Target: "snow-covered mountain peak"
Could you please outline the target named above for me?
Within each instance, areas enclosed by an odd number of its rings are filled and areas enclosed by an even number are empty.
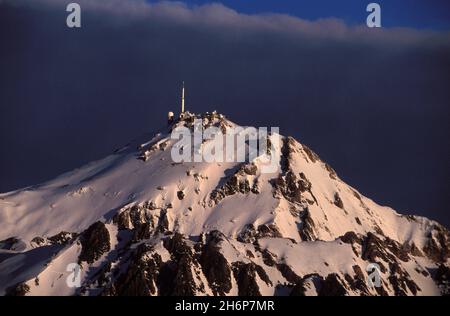
[[[103,159],[89,164],[45,183],[0,195],[0,288],[5,293],[13,294],[162,295],[206,295],[341,294],[360,295],[391,294],[400,295],[439,294],[448,274],[449,236],[447,229],[435,222],[422,217],[401,215],[388,207],[380,206],[342,181],[333,169],[309,148],[290,137],[281,137],[278,146],[269,132],[267,140],[278,159],[277,172],[264,172],[261,156],[242,162],[174,162],[172,150],[179,150],[179,141],[171,133],[183,126],[193,132],[199,120],[202,128],[215,127],[222,132],[225,142],[227,131],[239,126],[215,112],[200,115],[189,113],[170,123],[154,135],[141,137]],[[67,275],[66,267],[71,263],[82,264],[81,287],[68,287],[64,278],[56,278],[55,269]],[[368,288],[366,280],[366,266],[371,263],[379,264],[383,281],[380,288]],[[203,140],[196,150],[205,148],[210,140]],[[145,275],[135,275],[137,270],[146,270]]]

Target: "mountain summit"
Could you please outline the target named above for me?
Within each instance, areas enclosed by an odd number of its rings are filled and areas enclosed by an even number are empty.
[[[170,154],[178,142],[170,136],[175,127],[193,128],[193,120],[200,119],[204,127],[216,127],[224,132],[238,126],[221,115],[214,112],[200,115],[188,113],[153,135],[136,140],[105,158],[64,174],[49,182],[0,195],[0,294],[5,295],[426,295],[449,294],[450,231],[436,222],[422,217],[399,214],[389,207],[380,206],[342,181],[333,169],[309,148],[290,137],[282,137],[279,146],[279,167],[277,172],[263,174],[259,157],[248,162],[174,162]],[[379,284],[371,283],[373,273],[378,273]]]

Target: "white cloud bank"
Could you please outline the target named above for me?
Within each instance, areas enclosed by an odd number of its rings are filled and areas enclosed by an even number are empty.
[[[450,32],[427,30],[420,30],[412,28],[391,28],[371,29],[364,25],[348,26],[343,20],[335,18],[325,18],[312,21],[284,14],[267,13],[263,14],[246,14],[240,13],[219,3],[215,3],[200,5],[188,5],[182,2],[174,1],[164,1],[149,3],[143,0],[77,0],[83,11],[105,15],[120,23],[124,23],[146,19],[150,22],[163,22],[196,27],[211,28],[238,36],[242,33],[255,32],[263,32],[296,38],[307,39],[324,39],[344,41],[357,41],[374,43],[385,42],[393,45],[418,44],[424,41],[450,45]],[[54,0],[4,0],[5,3],[21,6],[31,6],[36,7],[41,6],[57,8],[63,10],[68,1]]]

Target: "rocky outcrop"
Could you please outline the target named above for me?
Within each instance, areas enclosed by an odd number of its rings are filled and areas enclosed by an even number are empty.
[[[212,191],[210,195],[209,206],[211,207],[218,204],[222,200],[226,197],[229,196],[240,193],[241,194],[250,194],[248,193],[258,194],[259,192],[258,182],[256,177],[257,169],[256,165],[249,163],[251,164],[242,164],[234,174],[230,176],[226,179],[224,184],[217,188]]]
[[[352,267],[354,274],[352,277],[350,274],[345,274],[344,278],[347,283],[348,287],[353,291],[362,295],[367,296],[365,295],[370,295],[370,292],[367,285],[367,277],[362,270],[360,266],[356,265]]]
[[[137,226],[144,223],[149,223],[154,227],[154,218],[151,211],[158,209],[156,205],[153,201],[149,201],[139,205],[134,205],[126,207],[120,210],[115,214],[113,218],[113,222],[117,225],[120,230],[132,229]]]
[[[14,237],[11,237],[0,241],[0,249],[9,250],[15,250],[16,247],[15,247],[20,241],[20,240]]]
[[[262,267],[252,262],[253,263],[234,262],[232,266],[233,272],[238,285],[238,296],[262,296],[256,279],[257,275],[267,284],[273,285]]]
[[[84,231],[80,237],[81,246],[82,246],[81,252],[79,256],[79,262],[86,262],[90,264],[96,261],[104,254],[110,251],[110,236],[108,231],[104,223],[98,221],[90,226],[88,229]]]
[[[297,283],[292,289],[289,295],[290,296],[305,296],[306,288],[305,288],[303,283]]]
[[[282,236],[275,224],[267,224],[259,225],[257,229],[255,228],[253,224],[247,224],[239,234],[238,233],[237,240],[246,243],[254,243],[257,239],[267,237],[282,237]]]
[[[315,161],[320,161],[320,157],[313,151],[308,147],[306,145],[302,145],[302,149],[304,153],[305,152],[309,160],[313,163],[317,162]]]
[[[335,192],[334,196],[334,200],[333,204],[342,209],[344,209],[344,205],[343,202],[340,197],[338,193],[336,192]]]
[[[149,223],[143,223],[135,226],[134,232],[133,235],[133,241],[135,242],[143,240],[148,239],[151,237],[154,232],[154,230],[153,225],[152,225]]]
[[[42,237],[39,236],[35,237],[30,241],[30,244],[34,247],[38,247],[42,246],[46,244],[46,240]]]
[[[199,268],[199,264],[194,257],[193,249],[186,244],[181,234],[176,233],[171,237],[169,237],[164,240],[164,247],[168,250],[171,255],[171,260],[162,265],[158,281],[160,287],[161,295],[186,296],[192,296],[197,294],[197,291],[202,291],[202,287],[197,287],[194,274],[191,267],[195,266]]]
[[[208,281],[210,287],[215,295],[224,295],[230,292],[232,285],[231,281],[232,273],[231,268],[225,257],[224,257],[218,244],[222,241],[222,235],[217,231],[213,231],[208,235],[206,244],[202,248],[199,260],[204,274]]]
[[[344,283],[341,279],[338,274],[334,273],[330,274],[321,282],[320,289],[318,293],[319,296],[344,296],[347,294],[348,290],[345,288]]]
[[[448,258],[450,258],[450,234],[448,230],[443,226],[438,224],[434,224],[431,228],[429,233],[428,233],[426,245],[422,248],[427,257],[436,262],[442,263],[447,261]]]
[[[417,295],[418,291],[421,291],[417,284],[411,279],[409,273],[400,267],[400,265],[396,262],[390,262],[389,267],[390,274],[388,279],[394,290],[396,296],[408,296],[408,289],[413,295]]]
[[[449,267],[442,264],[440,264],[433,277],[437,284],[438,284],[441,294],[442,295],[446,296],[450,296],[450,269]]]
[[[63,231],[62,232],[47,238],[50,244],[53,244],[64,245],[68,243],[78,236],[77,235],[76,233],[71,233]]]
[[[289,295],[292,296],[306,296],[306,294],[309,289],[313,294],[317,295],[320,288],[323,282],[323,278],[318,274],[316,273],[312,273],[314,274],[310,274],[306,275],[302,278],[293,286],[291,291]]]
[[[177,192],[177,196],[179,200],[183,200],[185,196],[185,195],[184,191],[180,190],[178,191]]]
[[[312,218],[308,208],[306,207],[300,215],[301,223],[300,221],[299,230],[299,234],[302,240],[305,241],[313,241],[317,239],[315,228],[315,224]]]
[[[289,282],[295,284],[299,283],[301,281],[301,277],[296,274],[289,265],[288,265],[284,263],[277,263],[276,265],[277,269],[281,272],[282,276]]]
[[[24,296],[30,291],[30,287],[27,284],[23,283],[19,283],[7,289],[5,293],[5,296]]]
[[[280,163],[282,168],[282,171],[276,179],[271,179],[270,184],[272,185],[274,198],[284,198],[291,203],[305,206],[309,204],[317,203],[317,200],[312,191],[312,184],[303,172],[296,174],[291,168],[291,158],[294,152],[297,151],[295,141],[290,138],[286,138],[283,140],[282,153],[282,158]]]
[[[324,278],[316,273],[314,274],[307,275],[297,282],[291,291],[290,296],[305,296],[307,291],[307,283],[309,283],[311,292],[319,296],[344,296],[349,293],[349,289],[347,288],[346,281],[342,279],[338,274],[334,273],[329,274]],[[349,275],[346,279],[349,281],[354,282],[352,278]]]
[[[119,277],[112,287],[104,294],[108,295],[129,296],[150,296],[158,294],[157,286],[157,282],[162,263],[162,260],[159,254],[153,252],[153,247],[149,246],[145,244],[141,244],[136,250],[132,256],[127,271]]]

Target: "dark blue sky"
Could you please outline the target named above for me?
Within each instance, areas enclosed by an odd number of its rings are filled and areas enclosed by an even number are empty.
[[[349,24],[361,24],[365,22],[367,16],[366,9],[367,4],[373,2],[380,3],[382,10],[382,24],[386,27],[409,27],[422,28],[441,29],[450,30],[450,0],[379,0],[375,1],[369,0],[223,0],[219,1],[203,0],[188,0],[184,3],[199,5],[209,3],[221,3],[237,11],[250,14],[255,13],[280,13],[292,15],[305,19],[313,20],[321,18],[325,18],[334,17],[342,19]],[[149,0],[149,2],[156,2],[153,0]]]
[[[335,21],[308,23],[293,18],[251,17],[232,13],[224,6],[195,9],[172,3],[150,9],[132,1],[108,2],[125,4],[117,10],[103,0],[83,1],[83,27],[77,30],[66,28],[65,1],[55,1],[47,8],[41,4],[48,0],[0,2],[0,142],[2,148],[0,159],[0,192],[5,192],[45,181],[104,156],[145,132],[153,131],[165,124],[167,112],[179,104],[180,82],[187,81],[187,107],[194,112],[217,110],[241,125],[279,126],[282,135],[291,135],[314,150],[335,169],[343,180],[380,204],[388,205],[402,213],[423,215],[440,221],[450,227],[449,160],[450,40],[448,10],[450,1],[382,1],[382,22],[385,27],[407,26],[411,29],[374,29],[347,26]],[[305,20],[335,17],[351,25],[364,24],[366,17],[365,7],[369,1],[343,0],[317,1],[229,0],[221,2],[239,13],[278,12],[296,16]],[[438,32],[423,32],[416,29],[431,28]],[[205,4],[200,0],[191,0],[189,4]]]

